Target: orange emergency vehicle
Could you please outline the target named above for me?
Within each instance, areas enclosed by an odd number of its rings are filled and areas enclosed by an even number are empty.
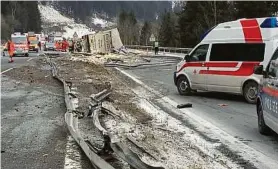
[[[39,42],[37,37],[34,32],[28,32],[28,37],[29,47],[29,51],[34,51],[38,52],[39,48],[38,46],[38,42]]]

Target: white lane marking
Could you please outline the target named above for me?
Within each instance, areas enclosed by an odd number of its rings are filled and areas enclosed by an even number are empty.
[[[72,136],[68,136],[66,147],[65,159],[64,168],[65,169],[81,169],[81,160],[79,148],[77,144],[73,138]]]
[[[34,58],[30,58],[26,61],[29,61],[33,59]]]
[[[193,110],[188,109],[180,110],[175,109],[174,111],[180,111],[179,115],[180,114],[183,114],[189,121],[197,126],[198,126],[199,130],[214,138],[216,138],[215,137],[219,139],[232,150],[239,153],[243,158],[251,162],[255,167],[262,168],[271,168],[274,166],[278,166],[278,162],[273,159],[262,152],[259,151],[243,143],[238,139],[234,138],[233,136],[229,134],[225,131],[219,128],[210,122],[199,116],[193,111],[197,111],[192,109]],[[145,84],[145,83],[131,75],[123,70],[116,68],[118,70],[133,80],[137,83],[141,85],[146,89],[155,94],[158,93],[159,95],[157,96],[162,96],[161,94]],[[165,106],[171,109],[175,108],[178,104],[177,102],[172,99],[168,97],[164,96],[165,97],[161,97],[161,99],[164,103]]]
[[[2,74],[7,72],[13,69],[14,68],[10,68],[6,70],[5,70],[0,73],[2,76]]]

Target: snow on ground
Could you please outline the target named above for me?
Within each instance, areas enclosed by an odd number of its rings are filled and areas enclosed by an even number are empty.
[[[104,19],[99,18],[95,13],[93,18],[92,16],[92,23],[95,25],[100,25],[102,29],[103,28],[108,27],[114,25],[114,23],[112,22],[110,22]]]
[[[63,37],[67,37],[65,38],[71,37],[72,39],[74,32],[77,32],[77,34],[79,37],[90,32],[89,28],[86,25],[82,24],[78,24],[74,22],[74,19],[63,16],[59,11],[55,10],[52,6],[49,6],[41,5],[40,4],[38,5],[42,20],[43,24],[48,24],[55,26],[63,26],[63,30],[66,32],[63,32]]]
[[[53,8],[52,6],[38,5],[41,16],[42,22],[55,23],[64,23],[73,24],[74,22],[74,20],[64,16],[58,11]]]
[[[101,25],[102,28],[106,27],[106,24],[109,23],[105,20],[95,17],[96,18],[92,18],[92,22],[96,25]]]

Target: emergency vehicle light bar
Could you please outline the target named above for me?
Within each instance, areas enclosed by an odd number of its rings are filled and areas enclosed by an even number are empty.
[[[276,17],[271,17],[266,19],[265,19],[261,25],[259,26],[262,28],[277,28],[278,26],[278,21]]]

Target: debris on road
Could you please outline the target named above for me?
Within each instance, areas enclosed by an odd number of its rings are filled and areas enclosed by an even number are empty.
[[[91,150],[103,159],[110,159],[109,164],[115,168],[124,168],[128,164],[135,168],[189,168],[193,166],[201,168],[227,168],[238,165],[223,164],[219,161],[228,161],[223,157],[213,158],[209,155],[203,155],[197,146],[190,140],[185,139],[186,132],[178,129],[175,122],[162,114],[148,102],[143,98],[138,96],[130,87],[111,71],[103,66],[103,58],[78,56],[76,57],[61,57],[51,59],[54,75],[59,77],[64,83],[66,96],[66,100],[71,101],[69,105],[73,111],[66,113],[66,119],[67,123],[73,125],[69,128],[72,133],[76,133],[74,137],[87,155],[92,154]],[[74,123],[69,123],[69,119]]]
[[[181,109],[182,108],[191,108],[192,106],[192,104],[191,103],[187,103],[185,104],[181,104],[177,105],[177,108]]]
[[[228,106],[228,104],[218,104],[218,106],[223,107]]]

